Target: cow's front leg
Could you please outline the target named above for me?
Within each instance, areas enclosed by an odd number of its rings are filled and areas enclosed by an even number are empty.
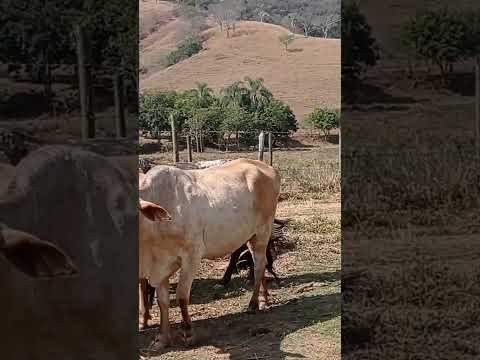
[[[144,278],[139,280],[140,284],[140,306],[142,314],[142,322],[141,326],[143,330],[144,329],[148,326],[148,320],[151,319],[149,311],[151,307],[151,303],[149,302],[148,295],[148,284],[147,280]]]
[[[201,262],[201,257],[197,256],[182,259],[182,267],[176,292],[176,296],[182,313],[182,325],[184,332],[184,338],[187,344],[192,344],[194,340],[192,326],[192,322],[188,310],[191,289],[194,278]]]
[[[160,327],[159,333],[156,336],[154,342],[151,346],[153,350],[159,350],[165,347],[170,345],[171,340],[170,336],[169,323],[169,301],[170,303],[169,294],[169,279],[165,278],[156,288],[157,294],[157,303],[159,307],[161,316]]]

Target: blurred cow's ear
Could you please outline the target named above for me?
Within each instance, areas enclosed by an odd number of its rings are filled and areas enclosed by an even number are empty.
[[[33,235],[20,231],[7,228],[2,228],[0,234],[2,239],[0,247],[0,251],[11,264],[20,271],[34,278],[50,278],[74,275],[78,273],[78,270],[71,260],[59,247],[49,242],[41,240]]]
[[[172,218],[168,211],[156,204],[140,199],[139,208],[142,214],[152,221],[170,221],[173,219]]]

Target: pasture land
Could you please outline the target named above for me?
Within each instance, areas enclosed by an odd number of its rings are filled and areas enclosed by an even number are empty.
[[[439,87],[438,74],[427,74],[424,68],[419,68],[412,80],[405,76],[406,63],[403,52],[398,51],[400,25],[418,9],[418,2],[406,1],[408,5],[390,0],[378,5],[371,1],[362,2],[362,7],[383,50],[381,63],[369,72],[362,84],[349,84],[342,110],[342,295],[343,336],[350,341],[342,343],[343,359],[402,359],[408,357],[422,359],[477,359],[480,355],[478,343],[479,292],[478,288],[480,248],[478,240],[480,217],[478,209],[480,169],[474,155],[474,79],[471,64],[459,64],[449,76],[447,87]],[[457,6],[466,6],[474,1],[462,0]],[[425,8],[434,7],[433,2],[424,3]]]
[[[251,293],[251,288],[247,281],[246,271],[232,278],[232,282],[225,288],[215,286],[222,276],[228,263],[228,257],[213,261],[203,260],[201,269],[193,285],[190,309],[197,337],[195,346],[188,347],[179,339],[161,354],[149,354],[152,359],[234,359],[238,360],[257,359],[292,359],[300,357],[307,359],[340,359],[340,178],[338,158],[338,146],[313,140],[309,146],[275,152],[274,165],[282,175],[282,200],[279,204],[277,218],[291,220],[286,231],[287,242],[281,245],[274,267],[283,281],[280,286],[269,280],[270,306],[266,312],[250,315],[245,312]],[[255,158],[256,152],[220,152],[208,149],[202,154],[193,153],[194,161],[244,157]],[[171,319],[176,333],[180,330],[181,315],[173,293],[177,282],[175,277],[171,282]],[[140,156],[161,164],[171,163],[172,153],[148,153]],[[153,337],[155,328],[140,332],[140,346],[146,346]],[[159,324],[158,306],[153,307],[153,325]],[[186,154],[182,151],[180,158],[185,162]]]

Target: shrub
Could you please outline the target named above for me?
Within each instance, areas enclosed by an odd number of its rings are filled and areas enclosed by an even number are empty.
[[[427,63],[432,64],[438,67],[444,79],[449,65],[467,57],[469,52],[469,31],[465,19],[460,17],[456,12],[452,12],[445,9],[438,11],[429,11],[422,15],[418,15],[407,22],[404,26],[402,37],[403,44],[418,57],[423,58]]]
[[[189,37],[178,44],[177,49],[168,54],[166,58],[168,67],[169,66],[173,65],[194,55],[200,52],[203,48],[202,42],[198,38],[194,37]]]
[[[342,21],[341,25],[342,41],[342,78],[356,78],[365,71],[369,67],[374,66],[379,58],[379,50],[375,40],[371,35],[371,30],[364,16],[360,12],[359,8],[355,2],[350,2],[342,6]]]
[[[312,113],[307,116],[306,121],[312,125],[315,128],[321,131],[325,136],[329,135],[331,130],[340,126],[340,113],[338,110],[334,110],[326,108],[316,108]]]

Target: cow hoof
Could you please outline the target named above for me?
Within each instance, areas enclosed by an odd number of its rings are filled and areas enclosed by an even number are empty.
[[[157,335],[152,343],[150,347],[150,350],[157,351],[161,350],[169,346],[170,344],[170,340],[168,336],[161,335]]]
[[[191,333],[187,334],[184,334],[184,342],[186,346],[193,346],[195,343],[195,336]]]
[[[248,314],[252,314],[256,313],[259,309],[259,304],[255,302],[254,303],[250,303],[248,307],[247,312]]]

